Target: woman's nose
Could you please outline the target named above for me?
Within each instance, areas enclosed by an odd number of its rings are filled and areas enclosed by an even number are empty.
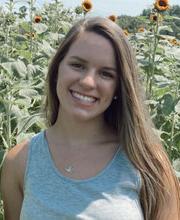
[[[89,70],[81,77],[80,81],[80,85],[86,88],[95,88],[96,86],[97,81],[96,76],[96,72],[93,68],[93,70]]]

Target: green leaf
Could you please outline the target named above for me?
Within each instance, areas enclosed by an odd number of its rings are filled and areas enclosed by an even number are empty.
[[[6,70],[10,75],[12,72],[12,62],[4,62],[6,63],[2,63],[0,64],[4,70]]]
[[[22,132],[26,132],[32,125],[38,123],[39,119],[40,121],[40,115],[42,114],[34,114],[36,115],[32,115],[24,118],[19,122],[18,127],[18,135]]]
[[[145,40],[146,38],[143,33],[136,33],[137,40]]]
[[[7,148],[6,150],[0,150],[0,168],[1,168],[7,153],[8,153],[8,152]]]
[[[164,48],[159,46],[158,48],[157,46],[156,53],[156,54],[160,55],[164,55],[165,51],[165,49]]]
[[[49,39],[51,39],[55,41],[58,41],[59,37],[59,34],[57,33],[49,32],[48,37],[49,35]]]
[[[8,146],[8,144],[6,140],[3,136],[4,135],[1,135],[2,141],[3,139],[3,144],[4,148],[8,149],[10,146]]]
[[[19,96],[20,95],[24,97],[28,97],[32,98],[38,95],[38,92],[36,90],[27,88],[28,89],[23,88],[25,89],[21,89],[19,92]]]
[[[29,50],[21,49],[23,50],[18,50],[19,57],[20,56],[24,58],[28,61],[31,59],[31,52]]]
[[[27,38],[25,36],[21,35],[16,35],[15,37],[15,41],[18,42],[28,41],[27,40]]]
[[[173,31],[171,27],[169,26],[160,26],[159,29],[159,33],[163,31],[164,32],[165,31],[166,33],[166,31],[174,33],[173,32]]]
[[[71,23],[64,21],[61,22],[61,23],[64,34],[68,33],[68,32],[72,25]]]
[[[20,108],[16,105],[12,105],[11,110],[12,114],[14,114],[17,118],[22,116],[22,112]]]
[[[175,127],[177,129],[173,137],[173,141],[176,146],[179,146],[179,148],[180,148],[180,132],[177,131],[177,130],[179,130],[180,131],[180,125],[178,126],[178,124],[176,123]],[[179,120],[180,118],[178,119],[179,122],[180,120]],[[180,149],[179,150],[180,150]]]
[[[47,25],[40,23],[35,23],[34,25],[33,23],[33,28],[36,32],[37,34],[41,34],[47,31],[48,28]]]
[[[168,79],[168,78],[165,77],[161,75],[154,75],[154,76],[156,83],[160,88],[170,85],[173,81]]]
[[[178,179],[180,180],[180,172],[179,172],[175,170],[175,173]]]
[[[165,115],[169,115],[174,109],[174,102],[173,98],[171,94],[165,94],[163,97],[163,104],[162,111]]]
[[[164,94],[168,93],[169,91],[169,87],[155,87],[154,89],[154,93],[156,97],[162,98]]]
[[[177,175],[178,175],[179,179],[180,177],[180,158],[177,159],[172,162],[174,163],[172,163]]]
[[[155,100],[145,100],[144,104],[145,103],[147,105],[151,105],[155,106],[159,103]]]
[[[44,53],[49,57],[51,57],[54,53],[55,55],[55,52],[56,50],[50,46],[50,45],[47,41],[43,40],[41,45],[39,42],[39,46]]]
[[[176,16],[172,15],[166,15],[165,18],[166,20],[172,22],[172,20],[180,20],[180,18]]]
[[[32,64],[28,64],[27,67],[28,75],[32,76],[35,72],[36,74],[36,66]]]
[[[23,22],[18,25],[20,26],[19,31],[22,35],[23,34],[26,32],[30,32],[30,27],[29,23],[25,22]]]
[[[180,114],[180,100],[179,100],[175,107],[175,111],[179,114]]]
[[[140,63],[142,67],[143,66],[149,67],[149,61],[144,59],[144,56],[140,55],[139,56],[138,54],[137,59],[139,63],[140,66]]]
[[[169,56],[176,58],[179,62],[180,58],[180,49],[178,47],[172,46],[174,47],[167,47],[165,48],[166,52],[166,55]]]
[[[15,103],[21,107],[29,107],[31,103],[31,98],[27,97],[25,98],[17,99],[16,98]]]
[[[12,63],[12,69],[14,73],[15,74],[20,77],[24,77],[27,73],[27,68],[23,61],[19,60],[17,60],[17,61]]]
[[[4,220],[4,216],[3,213],[0,213],[0,220]]]

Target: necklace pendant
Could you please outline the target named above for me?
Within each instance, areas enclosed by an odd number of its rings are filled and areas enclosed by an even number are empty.
[[[72,165],[69,165],[65,166],[64,170],[68,173],[72,174],[73,172],[73,166]]]

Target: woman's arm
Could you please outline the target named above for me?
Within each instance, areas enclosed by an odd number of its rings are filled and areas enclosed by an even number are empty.
[[[5,220],[19,220],[20,218],[20,214],[23,198],[23,183],[25,168],[27,152],[27,141],[19,145],[17,145],[10,150],[6,156],[6,157],[3,164],[1,175],[1,192],[3,201]]]

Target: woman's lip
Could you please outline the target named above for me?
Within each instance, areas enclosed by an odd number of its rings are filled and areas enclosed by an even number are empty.
[[[70,90],[71,95],[73,92],[74,92],[79,94],[83,96],[85,96],[98,100],[98,98],[92,95],[82,93],[78,91],[72,90]]]

